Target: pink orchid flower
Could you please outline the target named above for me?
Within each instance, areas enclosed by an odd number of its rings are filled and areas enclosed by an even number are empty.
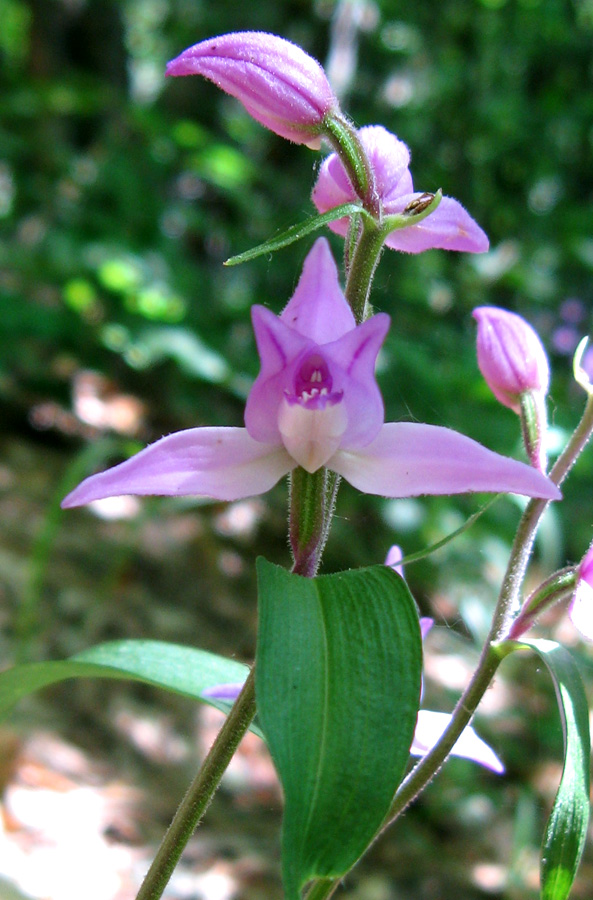
[[[411,755],[421,757],[427,755],[440,739],[451,719],[451,714],[426,710],[418,710],[416,727],[410,751]],[[477,763],[499,774],[505,772],[504,765],[489,745],[479,737],[471,725],[466,727],[450,751],[450,755],[468,759]],[[403,556],[401,548],[397,545],[393,545],[386,556],[385,564],[404,577],[402,562]],[[419,621],[422,640],[423,642],[434,624],[433,618],[420,617]],[[229,699],[221,694],[216,694],[223,699]]]
[[[325,116],[339,108],[337,99],[320,64],[298,46],[273,34],[247,31],[227,34],[203,41],[185,50],[167,65],[166,72],[168,76],[200,75],[212,81],[220,88],[240,101],[251,116],[262,125],[286,139],[318,149],[321,144],[321,132]]]
[[[384,407],[374,373],[376,357],[389,326],[389,317],[381,312],[358,326],[339,286],[337,270],[325,238],[313,245],[294,295],[279,317],[260,305],[253,308],[252,319],[262,367],[247,399],[244,427],[200,427],[181,431],[162,438],[122,464],[88,478],[63,500],[63,507],[79,506],[103,498],[125,494],[148,495],[199,495],[230,501],[264,493],[298,465],[312,473],[325,465],[364,492],[392,497],[460,493],[472,491],[511,492],[557,500],[561,493],[545,475],[520,462],[498,455],[469,438],[447,428],[415,423],[384,423]]]
[[[489,244],[487,236],[457,200],[443,196],[437,208],[421,222],[390,232],[385,246],[404,252],[417,253],[434,248],[478,253],[488,251]],[[401,214],[409,204],[421,197],[422,193],[414,192],[412,178],[409,168],[410,154],[406,145],[382,126],[368,126],[360,129],[358,134],[375,174],[376,186],[385,215]],[[323,161],[312,195],[313,202],[321,214],[342,204],[356,200],[355,191],[338,156],[333,153]],[[343,218],[330,223],[329,228],[341,236],[347,235],[348,219]]]

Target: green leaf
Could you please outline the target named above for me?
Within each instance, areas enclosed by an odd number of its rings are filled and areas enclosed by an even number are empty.
[[[305,883],[315,877],[340,877],[355,863],[380,827],[404,772],[415,727],[420,691],[422,648],[416,605],[403,579],[389,568],[381,566],[310,578],[293,575],[261,559],[258,563],[259,608],[256,691],[260,723],[283,784],[285,803],[283,830],[283,869],[287,900],[297,900]]]
[[[134,680],[159,687],[209,704],[228,714],[232,703],[202,696],[204,689],[220,684],[244,682],[249,668],[238,662],[201,650],[160,641],[142,640],[121,640],[98,645],[66,660],[19,665],[0,673],[0,715],[4,714],[24,696],[49,685],[71,678],[87,677]],[[252,730],[261,736],[258,726],[252,726]]]
[[[541,871],[541,900],[566,900],[569,896],[586,840],[589,815],[590,741],[587,700],[576,662],[564,648],[554,642],[546,640],[530,640],[517,643],[517,649],[529,648],[536,652],[548,668],[555,686],[564,735],[564,767],[559,787],[547,826],[542,846]]]
[[[341,218],[363,212],[361,204],[356,202],[352,202],[336,207],[321,215],[315,215],[306,220],[291,227],[277,236],[256,247],[225,260],[224,266],[235,266],[263,255],[277,251],[299,240],[329,223]]]

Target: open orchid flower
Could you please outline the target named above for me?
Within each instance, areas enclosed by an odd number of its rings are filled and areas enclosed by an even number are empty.
[[[451,714],[419,709],[415,731],[410,751],[410,755],[422,757],[426,755],[436,744],[446,729],[451,719]],[[477,763],[499,774],[504,773],[504,765],[489,745],[479,737],[471,726],[467,726],[464,730],[451,750],[450,755],[468,759]],[[399,546],[393,545],[388,552],[385,563],[403,577],[402,552]],[[429,617],[420,617],[419,622],[423,642],[435,622]],[[222,690],[231,687],[222,685],[217,688],[217,694],[207,694],[222,699],[231,699],[225,695]]]
[[[434,248],[478,253],[487,251],[489,247],[488,237],[457,200],[443,195],[437,209],[420,222],[391,232],[385,242],[387,247],[404,252],[417,253]],[[394,135],[381,126],[368,126],[360,129],[358,133],[375,175],[376,186],[385,215],[401,214],[410,204],[422,197],[422,193],[414,192],[412,178],[409,168],[410,154],[406,145]],[[337,154],[333,153],[323,161],[312,196],[313,201],[319,212],[324,213],[342,204],[356,200],[355,191]],[[345,237],[348,229],[348,218],[343,218],[332,222],[328,227],[336,233]]]
[[[384,423],[383,401],[374,375],[375,360],[389,326],[389,317],[381,312],[358,326],[339,286],[336,267],[326,239],[318,239],[308,256],[295,294],[279,317],[260,305],[253,308],[252,317],[262,367],[249,395],[245,413],[245,427],[190,428],[164,437],[120,465],[86,479],[61,504],[67,508],[107,497],[122,495],[200,495],[228,501],[262,494],[298,465],[312,473],[325,465],[362,491],[390,497],[462,493],[471,491],[510,492],[551,499],[560,498],[559,490],[545,475],[518,461],[498,455],[469,438],[447,428],[415,423]]]

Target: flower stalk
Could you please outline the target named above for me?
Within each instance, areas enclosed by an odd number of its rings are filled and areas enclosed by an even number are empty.
[[[137,895],[136,900],[160,900],[175,868],[189,840],[206,811],[239,744],[254,719],[256,711],[255,694],[255,669],[252,668],[242,690],[222,726],[205,760],[177,810]]]
[[[333,112],[326,116],[323,123],[325,136],[338,155],[344,167],[355,192],[363,202],[365,209],[380,223],[382,215],[382,208],[376,185],[374,172],[357,131],[344,115]]]
[[[329,532],[334,499],[330,496],[328,503],[328,477],[331,473],[324,467],[311,474],[299,466],[291,472],[289,506],[289,540],[293,557],[292,573],[313,577],[317,572],[321,561],[321,557]]]

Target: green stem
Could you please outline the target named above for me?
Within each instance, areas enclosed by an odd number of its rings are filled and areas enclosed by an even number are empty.
[[[252,668],[243,688],[225,721],[201,768],[179,806],[137,895],[136,900],[159,900],[163,893],[188,841],[205,812],[240,741],[247,731],[255,715],[255,669]]]
[[[294,561],[291,572],[312,578],[318,570],[322,554],[329,532],[337,488],[336,476],[323,467],[311,474],[301,467],[296,467],[291,474],[289,509],[289,539]]]
[[[367,217],[363,217],[361,231],[351,259],[345,291],[346,298],[352,309],[357,324],[361,323],[368,316],[368,300],[374,273],[380,258],[385,239],[385,233],[375,222]]]
[[[584,412],[579,424],[573,433],[567,445],[550,472],[550,477],[559,487],[567,476],[577,459],[589,440],[593,431],[593,394],[589,394],[587,400]]]
[[[381,220],[381,205],[375,182],[374,171],[360,140],[357,130],[349,120],[342,115],[333,113],[324,119],[324,134],[340,158],[355,191],[362,201],[364,206],[376,220]]]

